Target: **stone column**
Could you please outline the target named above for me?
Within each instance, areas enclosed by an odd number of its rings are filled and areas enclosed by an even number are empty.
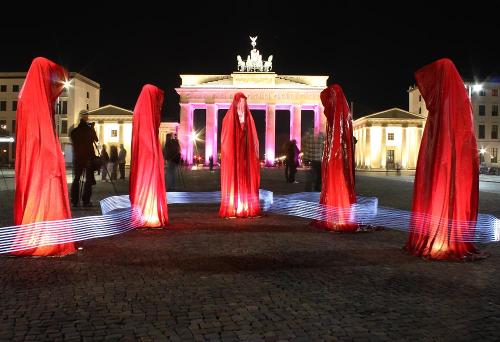
[[[119,144],[123,144],[124,141],[123,136],[124,132],[123,134],[123,121],[118,121],[119,127],[118,135],[119,139]]]
[[[405,124],[403,125],[402,126],[402,133],[401,152],[401,168],[403,169],[407,169],[408,167],[409,155],[407,149],[407,125]]]
[[[318,105],[314,107],[314,135],[318,135],[320,131],[321,122],[320,115],[323,114],[319,112],[321,111],[320,109],[321,105]]]
[[[103,120],[99,120],[98,122],[99,128],[98,136],[99,142],[101,145],[105,144],[104,139],[104,122]]]
[[[365,129],[365,140],[363,148],[364,148],[365,164],[366,167],[369,171],[372,167],[373,163],[371,153],[371,135],[370,137],[371,130],[371,126],[366,126]]]
[[[181,153],[182,157],[187,164],[191,165],[193,161],[193,143],[191,139],[191,135],[193,127],[193,110],[191,104],[187,103],[180,103],[180,114],[179,141],[181,148]]]
[[[326,135],[326,130],[327,122],[326,118],[324,114],[324,108],[320,103],[319,108],[319,117],[320,121],[319,126],[320,132],[321,132]]]
[[[211,156],[213,157],[214,165],[217,163],[217,106],[214,104],[207,104],[206,113],[206,118],[205,141],[205,165],[209,165],[209,157]]]
[[[387,156],[386,143],[386,138],[387,140],[386,133],[386,126],[384,125],[382,126],[381,141],[381,151],[380,149],[381,157],[380,155],[381,159],[380,167],[383,169],[387,168],[386,167]]]
[[[297,142],[297,146],[300,151],[301,147],[301,105],[292,105],[291,107],[290,128],[290,140],[291,140],[295,139]]]
[[[265,143],[265,147],[266,161],[265,159],[266,166],[274,166],[275,156],[275,104],[268,104],[266,108],[266,128]]]

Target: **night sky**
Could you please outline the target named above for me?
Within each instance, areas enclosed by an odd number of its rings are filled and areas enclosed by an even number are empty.
[[[101,84],[101,105],[112,104],[132,110],[142,85],[152,83],[166,91],[163,120],[178,120],[179,112],[178,97],[173,89],[181,84],[179,74],[229,74],[236,70],[236,54],[246,56],[251,49],[249,35],[258,35],[257,47],[265,59],[273,53],[273,71],[282,74],[330,75],[330,82],[340,83],[349,102],[353,101],[355,117],[394,107],[408,108],[407,88],[414,83],[413,73],[420,67],[442,57],[447,57],[454,61],[464,79],[483,78],[500,74],[500,22],[497,10],[484,3],[476,10],[464,7],[427,7],[421,2],[407,2],[403,5],[393,6],[355,2],[350,6],[326,6],[310,1],[302,1],[302,5],[294,5],[289,2],[243,1],[222,5],[207,1],[201,8],[194,2],[181,1],[176,9],[164,10],[154,6],[138,9],[139,3],[132,8],[109,11],[93,8],[87,13],[74,14],[61,8],[51,13],[38,12],[38,17],[23,22],[6,14],[0,24],[2,34],[0,60],[0,71],[26,71],[35,56],[44,56],[64,66],[69,70],[79,72]]]

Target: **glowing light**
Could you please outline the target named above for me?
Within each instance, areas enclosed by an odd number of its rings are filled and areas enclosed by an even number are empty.
[[[479,151],[480,151],[481,154],[485,154],[486,153],[486,149],[483,147],[481,147]]]
[[[0,137],[0,142],[14,142],[14,138],[12,137]]]
[[[309,219],[322,220],[337,216],[344,217],[349,214],[356,218],[358,224],[370,226],[378,226],[408,232],[411,228],[414,233],[427,233],[416,228],[426,225],[439,224],[448,229],[453,229],[461,233],[451,234],[457,241],[486,243],[500,241],[500,220],[492,215],[479,214],[476,222],[450,220],[443,223],[443,219],[437,216],[421,215],[402,210],[384,207],[379,207],[377,198],[371,198],[357,197],[357,203],[349,208],[336,208],[318,204],[320,192],[307,192],[288,195],[274,196],[272,192],[260,189],[259,194],[260,206],[265,211],[283,215],[290,215]],[[31,241],[22,237],[30,237],[32,243],[40,245],[52,245],[110,236],[123,233],[138,227],[144,226],[144,218],[135,210],[130,208],[130,201],[128,195],[109,197],[101,201],[102,216],[92,216],[63,220],[40,222],[23,225],[7,227],[0,227],[0,253],[8,253],[34,247],[30,242],[24,245],[12,244],[13,239],[20,236],[22,241]],[[167,195],[169,204],[192,203],[220,203],[221,192],[169,192]],[[34,231],[44,233],[44,239],[33,235]],[[423,220],[424,225],[420,224]]]
[[[483,90],[483,85],[481,84],[475,84],[472,86],[472,90],[475,92],[479,92]]]
[[[67,80],[63,81],[63,86],[66,90],[70,90],[69,89],[71,86],[71,80]]]

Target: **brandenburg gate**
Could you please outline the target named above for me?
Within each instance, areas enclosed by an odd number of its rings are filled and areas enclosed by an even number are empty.
[[[274,165],[275,157],[275,134],[276,110],[286,110],[290,112],[290,140],[295,139],[300,150],[301,142],[301,110],[314,110],[314,134],[325,131],[326,123],[320,99],[320,93],[326,86],[327,76],[278,75],[272,71],[272,55],[267,61],[263,61],[259,52],[255,47],[257,37],[250,37],[252,41],[252,50],[246,61],[237,56],[238,70],[230,75],[180,75],[182,82],[181,87],[175,89],[180,96],[180,115],[179,136],[182,158],[189,164],[193,164],[193,118],[195,109],[206,109],[205,146],[205,161],[207,165],[211,155],[215,164],[218,155],[217,140],[218,109],[228,109],[236,92],[243,92],[248,98],[248,103],[250,110],[264,110],[266,127],[265,138],[265,163],[269,166]]]

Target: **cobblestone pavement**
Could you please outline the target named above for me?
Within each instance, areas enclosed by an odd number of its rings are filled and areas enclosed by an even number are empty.
[[[169,210],[170,230],[139,230],[113,237],[82,242],[78,254],[63,258],[22,258],[0,257],[0,341],[91,341],[96,340],[137,341],[220,341],[317,341],[322,340],[375,341],[394,340],[483,341],[500,339],[500,245],[479,246],[493,255],[489,259],[474,263],[448,262],[429,262],[407,255],[401,249],[407,237],[404,233],[386,230],[369,233],[338,234],[312,229],[307,220],[292,217],[269,215],[254,219],[236,220],[218,219],[216,205],[170,205]],[[357,180],[358,194],[379,197],[381,205],[408,209],[411,204],[412,183],[375,177],[359,176]],[[299,184],[285,184],[281,170],[263,170],[262,187],[280,193],[303,191],[304,173],[298,175]],[[217,190],[218,173],[196,171],[184,174],[186,187],[191,190]],[[481,193],[480,210],[498,216],[500,195],[492,193]],[[101,182],[96,188],[93,201],[109,195],[111,185]],[[74,211],[75,216],[97,214],[93,211]],[[127,184],[122,182],[117,184],[120,193],[126,192]]]

